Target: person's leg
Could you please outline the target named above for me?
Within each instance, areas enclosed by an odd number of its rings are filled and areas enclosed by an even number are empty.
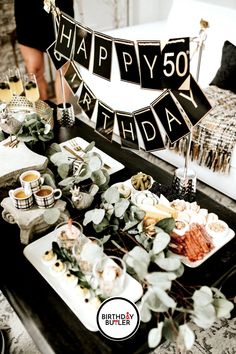
[[[45,100],[48,98],[47,89],[48,84],[44,76],[45,69],[44,60],[44,53],[37,49],[33,48],[20,44],[19,43],[19,47],[28,73],[34,73],[36,76],[40,94],[40,98],[41,100]]]

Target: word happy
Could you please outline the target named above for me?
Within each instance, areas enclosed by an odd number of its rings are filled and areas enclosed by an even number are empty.
[[[210,103],[197,83],[189,72],[189,38],[183,38],[170,40],[164,43],[160,41],[138,41],[136,42],[111,38],[81,25],[62,12],[60,18],[58,32],[56,40],[47,50],[57,70],[69,59],[70,63],[64,76],[74,95],[78,97],[77,102],[90,120],[96,111],[95,130],[112,143],[115,120],[117,120],[120,138],[121,147],[134,150],[140,150],[141,142],[147,152],[164,149],[167,138],[172,144],[187,135],[190,131],[212,108]],[[110,80],[111,74],[113,41],[116,51],[119,65],[121,80],[132,83],[139,84],[142,88],[157,89],[164,89],[163,93],[147,106],[133,112],[127,112],[115,110],[97,98],[89,87],[83,80],[76,64],[77,63],[88,69],[91,61],[93,64],[93,73],[106,79]]]

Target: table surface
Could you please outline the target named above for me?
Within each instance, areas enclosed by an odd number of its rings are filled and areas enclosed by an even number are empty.
[[[23,247],[20,243],[18,226],[8,224],[0,218],[1,236],[1,269],[0,284],[3,292],[17,313],[38,347],[43,354],[57,353],[55,354],[76,353],[96,354],[117,353],[123,350],[134,354],[149,352],[146,342],[147,334],[147,329],[151,324],[141,324],[140,329],[132,338],[121,342],[109,341],[98,332],[91,332],[86,329],[63,301],[23,255]],[[75,126],[71,128],[60,127],[55,129],[55,141],[62,142],[74,137],[79,136],[90,142],[95,140],[96,146],[125,165],[124,169],[111,176],[111,183],[125,180],[141,170],[152,175],[154,179],[161,183],[171,183],[173,177],[169,174],[130,151],[122,149],[118,143],[106,140],[83,122],[76,120]],[[235,266],[236,254],[236,237],[217,252],[209,259],[197,268],[186,268],[181,283],[188,285],[213,285],[228,273]],[[214,212],[223,220],[227,222],[232,229],[236,232],[236,214],[213,200],[203,193],[197,192],[196,200],[202,207]]]

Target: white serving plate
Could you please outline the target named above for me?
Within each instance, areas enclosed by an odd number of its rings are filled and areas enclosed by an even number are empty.
[[[221,238],[220,237],[216,238],[212,238],[212,242],[214,246],[215,247],[200,260],[194,261],[195,262],[191,261],[186,257],[181,255],[177,255],[175,252],[174,254],[180,258],[183,264],[189,267],[194,268],[198,267],[214,254],[221,248],[231,240],[235,237],[235,233],[233,230],[229,228],[228,231],[227,235]],[[119,184],[124,184],[131,188],[131,194],[134,193],[139,193],[138,191],[133,188],[131,183],[131,179],[129,179],[123,182],[119,182],[112,185],[113,186],[119,186]],[[162,200],[162,204],[167,205],[167,200],[165,197],[161,196]],[[149,210],[152,211],[152,205]],[[148,211],[148,207],[144,210]]]
[[[83,298],[78,296],[73,288],[63,286],[62,277],[52,275],[49,265],[44,264],[42,260],[42,256],[47,250],[51,249],[52,242],[56,240],[56,235],[59,229],[53,231],[45,236],[33,242],[25,247],[23,252],[25,256],[45,279],[58,294],[74,313],[88,330],[93,331],[98,331],[98,328],[96,320],[97,309],[90,304],[85,302]],[[141,284],[128,274],[126,274],[125,284],[125,288],[122,293],[119,294],[120,297],[127,298],[133,302],[137,302],[141,298],[143,291]]]
[[[110,175],[124,168],[124,165],[99,149],[95,147],[90,151],[96,152],[101,156],[103,163],[109,166],[108,172]],[[70,139],[73,140],[83,149],[85,149],[89,143],[85,140],[79,137],[75,137],[77,138]],[[68,141],[61,143],[60,145],[65,152],[69,154],[68,155],[72,156],[68,151],[63,148],[64,144],[65,145],[67,146],[77,154],[78,154],[79,156],[80,152],[76,151],[70,143],[70,140],[68,140]]]
[[[235,234],[235,232],[231,229],[229,229],[227,235],[221,238],[222,239],[219,238],[218,240],[212,239],[212,242],[214,246],[215,247],[200,260],[194,261],[194,262],[189,260],[186,256],[176,255],[179,256],[183,264],[189,267],[194,268],[198,267],[214,254],[221,248],[231,240],[234,238]]]

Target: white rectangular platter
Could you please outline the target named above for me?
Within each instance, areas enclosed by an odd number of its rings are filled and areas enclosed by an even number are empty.
[[[231,229],[230,228],[226,236],[216,242],[214,239],[212,240],[214,247],[214,248],[201,259],[193,262],[194,261],[190,261],[187,257],[183,256],[179,256],[181,259],[182,263],[189,267],[194,268],[198,267],[208,259],[227,243],[234,238],[235,234],[235,232]]]
[[[98,328],[96,320],[97,309],[93,305],[88,302],[86,303],[83,298],[76,293],[73,288],[66,287],[62,281],[61,277],[57,277],[53,275],[49,266],[42,262],[42,257],[46,250],[50,250],[53,241],[56,241],[56,231],[52,231],[52,232],[28,245],[24,249],[24,255],[57,293],[69,307],[89,331],[98,331]],[[118,295],[121,297],[126,298],[134,302],[138,301],[141,298],[143,291],[141,284],[128,274],[126,274],[125,285],[125,289]]]
[[[124,168],[124,165],[99,149],[95,147],[90,151],[95,152],[96,152],[101,156],[103,163],[110,167],[107,171],[110,175]],[[71,143],[72,140],[79,146],[83,149],[85,149],[89,143],[85,140],[79,137],[75,138],[67,141],[60,144],[60,145],[64,151],[70,155],[70,153],[62,146],[67,146],[68,147],[77,154],[80,155],[80,152],[76,151],[72,144]]]

